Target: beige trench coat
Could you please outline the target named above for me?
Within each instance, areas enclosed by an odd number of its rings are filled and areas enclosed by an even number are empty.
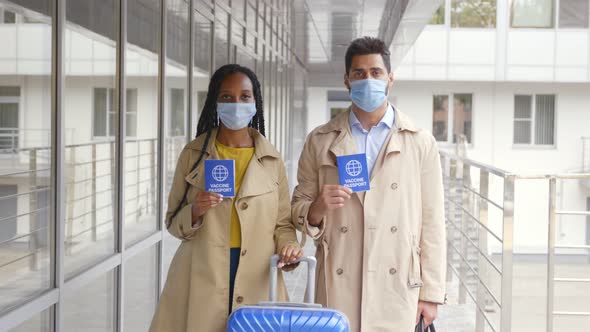
[[[372,171],[369,192],[354,194],[344,207],[328,213],[318,228],[308,224],[307,215],[310,206],[324,184],[338,184],[336,156],[358,153],[356,144],[351,135],[349,123],[349,110],[309,134],[299,161],[298,180],[292,203],[293,222],[316,241],[318,262],[316,302],[343,311],[350,319],[351,331],[396,331],[405,332],[414,331],[418,299],[443,304],[445,296],[446,243],[442,178],[439,155],[435,140],[430,133],[416,129],[404,112],[395,111],[395,127],[391,130]]]
[[[205,138],[202,134],[186,146],[180,154],[169,198],[166,219],[170,233],[182,241],[172,261],[164,289],[150,328],[152,332],[177,332],[192,331],[215,332],[225,331],[228,316],[230,251],[230,218],[232,199],[227,198],[218,206],[209,210],[195,227],[191,226],[191,204],[197,192],[204,190],[204,161],[192,172],[188,173],[200,154]],[[234,199],[240,221],[242,237],[240,262],[236,277],[234,290],[233,309],[246,304],[253,304],[269,299],[269,257],[288,244],[297,245],[296,232],[291,220],[289,189],[284,166],[279,153],[257,130],[249,130],[255,141],[255,152],[243,178],[240,191]],[[214,129],[203,159],[219,159],[214,143],[217,131]],[[279,298],[286,300],[286,288],[279,277]],[[173,212],[180,203],[182,207],[176,216],[172,217]],[[183,197],[186,186],[190,186],[187,196]]]

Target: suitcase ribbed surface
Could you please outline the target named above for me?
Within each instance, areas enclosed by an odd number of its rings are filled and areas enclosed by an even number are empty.
[[[259,307],[242,307],[232,314],[228,326],[227,332],[297,332],[301,331],[312,332],[320,331],[343,332],[349,332],[348,321],[346,317],[337,311],[322,309],[279,308]]]

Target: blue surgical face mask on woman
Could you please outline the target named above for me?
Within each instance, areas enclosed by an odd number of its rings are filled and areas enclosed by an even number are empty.
[[[386,101],[387,95],[388,81],[373,79],[364,79],[360,80],[350,81],[350,96],[353,103],[365,112],[373,112]]]
[[[247,127],[256,113],[256,103],[217,103],[217,111],[219,119],[224,125],[226,127],[232,130],[238,130]]]

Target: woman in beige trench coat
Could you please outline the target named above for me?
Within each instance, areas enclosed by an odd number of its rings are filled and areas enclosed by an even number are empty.
[[[260,85],[253,71],[238,65],[227,65],[218,69],[211,78],[207,98],[198,125],[197,138],[187,145],[180,154],[168,202],[166,224],[170,233],[182,241],[172,261],[165,286],[150,328],[152,332],[198,331],[209,332],[225,331],[229,312],[242,305],[258,303],[269,298],[269,257],[277,252],[282,257],[278,267],[289,265],[302,255],[291,219],[289,191],[284,165],[280,155],[264,136],[264,122]],[[205,192],[204,159],[235,159],[236,198],[223,198],[216,193]],[[286,289],[279,277],[279,297],[286,300]]]

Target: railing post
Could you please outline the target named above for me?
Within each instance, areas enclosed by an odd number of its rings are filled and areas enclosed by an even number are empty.
[[[157,162],[156,147],[156,139],[151,139],[150,156],[150,173],[151,184],[150,188],[151,192],[151,204],[148,203],[148,207],[151,205],[152,209],[151,212],[155,214],[157,209],[156,208],[157,203],[156,202],[156,185],[157,181],[156,176],[156,166]],[[162,167],[159,164],[158,167]]]
[[[38,192],[36,192],[37,186],[37,150],[32,148],[29,152],[29,167],[31,172],[29,179],[29,211],[37,211],[29,214],[29,250],[33,251],[32,259],[29,262],[29,266],[31,270],[38,270],[38,264],[38,225],[37,221],[38,219]]]
[[[556,211],[556,177],[549,177],[549,195],[548,206],[549,210],[548,227],[548,251],[547,274],[547,295],[546,322],[547,332],[553,332],[554,293],[554,275],[555,253],[555,233]]]
[[[507,175],[504,179],[503,208],[502,253],[502,265],[501,288],[501,332],[511,332],[512,303],[513,249],[514,215],[515,175]]]
[[[441,156],[444,189],[445,207],[445,221],[447,222],[451,220],[450,207],[449,201],[451,197],[451,189],[450,191],[451,183],[451,169],[450,162],[451,164],[451,159],[445,156]],[[450,244],[453,239],[452,235],[453,227],[448,224],[446,228],[447,236],[447,255],[446,278],[446,282],[452,282],[453,271],[451,267],[453,262],[452,260],[453,256],[453,251]]]
[[[136,202],[135,211],[136,223],[139,223],[140,215],[140,181],[141,177],[140,176],[141,170],[140,155],[141,151],[140,144],[141,144],[139,140],[137,140],[136,143]],[[126,213],[123,215],[125,220],[126,218]]]
[[[480,169],[479,194],[483,197],[489,198],[489,172],[482,168]],[[487,294],[485,289],[479,280],[477,286],[477,306],[484,311],[487,303]],[[488,202],[484,199],[480,199],[478,214],[481,225],[487,226],[488,220]],[[488,247],[487,239],[488,235],[486,229],[482,227],[478,227],[478,245],[482,252],[487,255]],[[488,274],[486,262],[481,256],[481,254],[478,254],[478,272],[481,280],[487,282],[488,282]],[[485,318],[480,310],[476,310],[476,332],[483,332],[485,329]]]
[[[91,207],[92,211],[91,215],[92,231],[92,239],[95,243],[97,240],[97,199],[96,195],[97,189],[97,178],[96,180],[97,172],[97,145],[95,142],[92,146],[92,162],[91,189],[92,193],[91,198]]]
[[[469,235],[468,222],[468,215],[464,211],[460,209],[460,228],[463,233],[461,237],[461,254],[464,258],[460,260],[461,263],[459,272],[460,274],[460,278],[464,283],[465,287],[460,287],[459,300],[460,304],[465,304],[466,300],[468,281],[468,268],[467,263],[468,257],[468,245],[467,236]],[[470,192],[464,188],[470,185],[469,176],[470,178],[470,166],[461,161],[461,181],[459,186],[461,194],[458,198],[461,198],[462,205],[465,210],[469,210],[470,202]]]
[[[74,224],[74,215],[76,200],[75,201],[76,175],[76,152],[75,154],[76,147],[70,147],[70,171],[68,172],[69,176],[67,180],[68,189],[66,195],[68,210],[66,221],[66,254],[71,256],[72,252],[72,247],[73,243],[72,240]]]

